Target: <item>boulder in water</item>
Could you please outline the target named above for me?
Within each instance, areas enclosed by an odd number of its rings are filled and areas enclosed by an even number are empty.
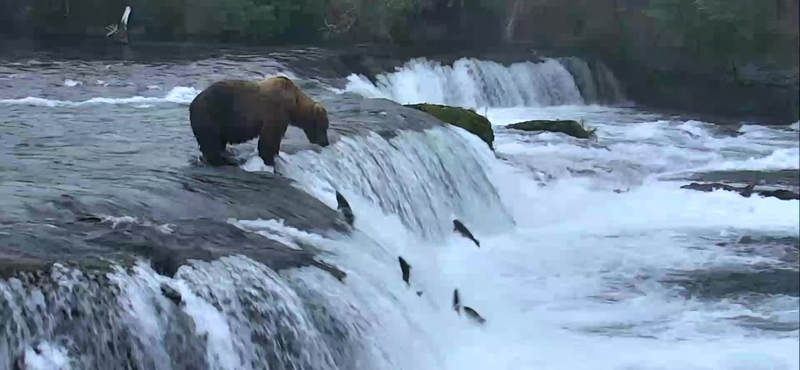
[[[757,194],[764,197],[773,197],[782,200],[800,200],[800,193],[794,192],[788,190],[780,189],[775,190],[764,190],[756,191]]]
[[[587,127],[580,122],[573,120],[532,120],[508,125],[507,128],[516,129],[526,131],[536,131],[559,132],[563,133],[567,135],[582,139],[590,139],[596,137],[595,130]]]
[[[485,117],[470,109],[432,104],[412,104],[407,106],[422,111],[431,115],[442,121],[462,128],[479,137],[493,149],[493,145],[494,135],[490,121]]]
[[[682,189],[686,189],[707,192],[711,192],[717,190],[721,190],[735,192],[745,197],[749,197],[753,194],[757,194],[763,197],[773,197],[782,200],[796,200],[800,199],[800,194],[792,191],[782,189],[772,190],[754,190],[754,184],[751,184],[745,187],[740,187],[719,183],[706,183],[704,184],[693,182],[690,184],[681,186]]]

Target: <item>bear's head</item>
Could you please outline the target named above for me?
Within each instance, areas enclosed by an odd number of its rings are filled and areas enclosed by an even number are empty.
[[[320,103],[313,103],[310,122],[304,125],[303,129],[307,137],[310,142],[324,147],[328,146],[329,142],[327,132],[329,125],[329,121],[326,109]]]

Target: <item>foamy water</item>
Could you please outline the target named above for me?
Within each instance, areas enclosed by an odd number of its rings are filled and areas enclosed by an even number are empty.
[[[69,370],[73,368],[70,365],[70,359],[66,351],[63,347],[46,342],[44,342],[39,344],[36,348],[28,348],[25,352],[25,370]]]
[[[501,106],[543,106],[559,104],[582,104],[584,101],[570,73],[557,60],[548,60],[542,63],[523,62],[513,64],[507,67],[495,62],[470,59],[459,59],[451,66],[444,65],[421,58],[409,61],[394,73],[382,74],[377,77],[378,83],[374,85],[362,76],[352,75],[348,77],[347,90],[367,96],[389,98],[404,104],[425,102],[470,107]]]
[[[618,185],[642,181],[645,177],[678,173],[740,170],[763,171],[770,170],[799,169],[800,154],[796,135],[784,129],[743,126],[734,134],[717,134],[714,124],[694,121],[674,121],[661,119],[627,108],[562,106],[542,109],[490,109],[488,115],[498,131],[495,145],[499,155],[521,165],[556,176],[578,171],[590,171],[605,179],[618,181]],[[597,130],[597,142],[584,142],[559,133],[543,133],[533,134],[515,130],[504,130],[502,126],[530,119],[571,119],[582,120]],[[607,176],[610,170],[618,172]]]
[[[487,193],[466,186],[457,201],[472,214],[459,214],[447,205],[412,200],[447,187],[446,180],[416,167],[393,165],[395,153],[387,149],[379,163],[356,150],[366,145],[380,152],[380,140],[372,144],[343,140],[317,154],[301,153],[284,157],[286,175],[297,179],[300,186],[335,208],[334,189],[344,194],[354,209],[356,234],[345,243],[318,239],[306,241],[337,253],[332,259],[347,271],[349,296],[377,317],[374,330],[394,337],[374,344],[387,360],[374,368],[467,369],[795,369],[799,366],[798,331],[766,331],[741,324],[741,317],[759,318],[797,327],[798,297],[774,296],[752,302],[686,296],[680,288],[660,281],[676,272],[707,271],[763,264],[780,266],[783,262],[768,256],[741,255],[712,241],[748,235],[797,236],[800,231],[800,203],[760,197],[745,198],[730,192],[703,193],[680,189],[681,182],[659,181],[660,175],[692,171],[798,169],[796,134],[778,129],[743,126],[736,135],[717,133],[713,123],[674,121],[632,109],[574,105],[537,108],[488,108],[487,113],[497,130],[494,155],[479,139],[460,129],[434,130],[419,138],[438,148],[420,152],[405,135],[389,140],[399,153],[410,153],[443,163],[444,172],[474,161],[500,199],[486,202]],[[413,75],[414,66],[384,79],[384,85],[371,88],[362,80],[351,77],[351,92],[403,101],[425,100],[442,103],[449,98],[434,95],[417,99],[423,79],[452,79],[454,71],[435,68]],[[598,130],[598,142],[588,142],[550,133],[521,133],[500,128],[510,122],[551,118],[583,119]],[[467,217],[466,223],[481,242],[480,248],[454,233],[444,234],[444,240],[426,238],[407,218],[431,212],[433,223],[447,224],[449,217]],[[475,308],[488,322],[480,327],[450,309],[454,288],[459,288],[462,304]],[[490,213],[511,213],[511,229],[485,227],[482,222],[498,222]],[[396,256],[403,256],[412,267],[410,288],[402,283]],[[452,184],[483,180],[464,174],[450,173]],[[369,179],[405,189],[400,193],[368,184]],[[398,213],[393,203],[409,208]],[[408,73],[417,79],[404,80],[401,74]],[[314,280],[324,290],[327,283]],[[442,153],[457,153],[450,159]]]
[[[793,369],[798,367],[798,330],[771,333],[743,326],[736,320],[755,316],[796,327],[799,299],[780,295],[753,303],[687,297],[677,288],[659,281],[675,271],[702,271],[749,266],[754,263],[782,264],[766,256],[743,256],[697,237],[732,238],[745,235],[797,236],[800,229],[799,202],[756,197],[746,198],[727,192],[703,193],[680,189],[681,182],[659,181],[661,175],[693,171],[798,169],[796,135],[778,129],[744,126],[734,135],[717,133],[713,124],[695,121],[674,121],[634,109],[564,105],[538,108],[490,108],[485,111],[496,127],[495,156],[479,139],[456,127],[446,132],[437,129],[417,138],[402,135],[383,145],[384,139],[343,140],[317,154],[301,153],[285,157],[282,173],[299,181],[298,185],[335,208],[334,188],[346,196],[356,215],[356,234],[346,246],[318,238],[305,240],[337,254],[332,260],[347,270],[350,297],[376,316],[375,330],[399,338],[374,344],[389,360],[374,368],[462,369]],[[458,65],[452,69],[413,62],[395,74],[379,77],[378,87],[351,75],[349,91],[372,97],[387,97],[403,102],[429,102],[476,106],[479,99],[463,97],[475,82],[466,83],[455,96],[445,86],[459,79]],[[422,157],[419,163],[441,161],[445,172],[476,160],[472,175],[449,173],[454,184],[463,184],[483,170],[494,190],[464,187],[455,207],[436,201],[453,196],[421,197],[445,189],[447,181],[408,160],[411,154]],[[550,133],[525,133],[501,128],[507,124],[527,119],[580,119],[598,130],[598,142],[588,142]],[[448,224],[449,217],[461,217],[481,242],[479,249],[464,237],[445,232],[445,240],[427,238],[419,225]],[[489,321],[480,328],[451,309],[452,291],[458,287],[463,304],[474,308]],[[402,255],[412,267],[410,288],[403,285],[395,258]],[[511,213],[514,226],[508,231],[483,224],[499,221],[492,213]],[[496,92],[497,102],[509,101],[517,91]],[[413,149],[418,140],[437,144],[427,150]],[[249,222],[254,231],[264,226],[280,234],[272,225]],[[485,200],[495,190],[500,201]],[[406,347],[409,342],[425,346]]]
[[[295,176],[313,194],[335,208],[332,188],[344,193],[355,212],[357,235],[342,243],[307,237],[306,242],[337,253],[333,260],[348,271],[348,288],[360,307],[374,312],[379,329],[399,339],[375,343],[391,361],[375,368],[404,368],[399,363],[423,369],[688,369],[792,369],[798,367],[798,331],[768,333],[738,324],[741,317],[762,317],[796,326],[799,302],[796,297],[778,296],[751,304],[733,301],[686,298],[676,289],[658,281],[672,272],[749,266],[754,263],[780,264],[766,257],[743,256],[698,238],[758,234],[795,237],[800,230],[798,201],[784,201],[719,192],[709,194],[680,189],[678,183],[657,181],[657,172],[686,169],[687,160],[698,166],[722,166],[729,161],[725,154],[703,155],[704,143],[715,140],[693,123],[643,122],[638,130],[619,131],[614,140],[609,137],[615,126],[624,126],[625,111],[572,108],[573,114],[593,115],[613,123],[590,122],[604,132],[597,145],[608,145],[611,149],[586,152],[585,144],[559,135],[541,134],[527,141],[514,134],[498,132],[497,153],[515,155],[509,160],[496,159],[481,141],[458,128],[449,133],[430,133],[445,150],[460,154],[453,159],[475,156],[503,201],[485,204],[479,191],[464,190],[462,201],[485,216],[499,207],[512,213],[516,226],[510,231],[488,230],[477,224],[490,217],[474,217],[466,223],[481,242],[480,248],[452,232],[444,241],[434,242],[407,228],[402,219],[379,204],[380,193],[365,197],[361,185],[348,183],[347,167],[326,155],[362,158],[356,153],[348,154],[346,140],[324,150],[320,155],[300,154],[285,157],[289,176]],[[608,178],[624,183],[627,167],[641,167],[634,176],[639,183],[620,195],[598,184],[604,177],[578,177],[565,170],[543,187],[529,167],[543,162],[567,167],[580,160],[590,168],[608,166],[616,170]],[[489,322],[478,327],[451,309],[452,290],[458,287],[463,304],[474,307]],[[413,175],[395,167],[397,178],[386,180],[403,183],[413,178],[434,188],[445,185],[423,172]],[[655,143],[643,144],[642,139],[654,140],[682,155],[653,165]],[[402,255],[412,266],[411,288],[404,287],[395,258]],[[696,135],[707,136],[693,147],[677,141],[688,124]],[[546,110],[516,110],[517,119],[547,116]],[[392,142],[402,152],[411,149],[400,137]],[[368,179],[383,176],[380,166],[367,171]],[[651,155],[637,155],[636,145],[647,145]],[[794,150],[780,147],[784,140],[775,140],[773,151]],[[502,116],[510,112],[489,110],[489,117]],[[743,140],[738,136],[728,145],[737,149]],[[743,154],[756,156],[769,150],[761,148]],[[409,351],[407,343],[429,343]],[[248,226],[258,230],[259,221],[249,221]],[[434,152],[424,152],[452,164]],[[409,202],[410,212],[421,206]],[[578,152],[570,162],[562,158]],[[788,161],[776,167],[792,168]],[[520,157],[520,147],[530,150]],[[263,226],[277,232],[275,224]],[[464,149],[457,142],[470,144]]]
[[[295,185],[335,209],[335,190],[345,195],[356,217],[352,234],[319,235],[288,226],[281,219],[227,220],[230,224],[282,243],[293,249],[315,247],[320,261],[331,263],[348,273],[343,283],[316,268],[290,269],[279,274],[250,259],[238,256],[184,266],[172,277],[161,276],[144,263],[108,275],[121,293],[117,298],[122,320],[138,334],[139,349],[164,369],[172,366],[165,342],[176,309],[189,317],[204,345],[204,362],[214,369],[250,369],[269,364],[280,368],[349,369],[498,369],[797,369],[799,365],[798,297],[777,295],[746,299],[693,296],[663,281],[673,274],[755,266],[786,266],[786,262],[765,254],[742,254],[715,242],[736,240],[742,236],[796,237],[800,231],[800,202],[722,192],[704,193],[680,189],[681,182],[663,180],[668,175],[700,171],[798,169],[797,131],[745,125],[734,134],[721,132],[712,123],[674,120],[634,109],[583,105],[579,84],[559,62],[521,63],[508,68],[492,62],[461,60],[453,68],[414,60],[395,73],[380,77],[378,86],[351,75],[347,92],[408,102],[436,102],[484,108],[496,130],[495,153],[476,137],[457,127],[439,127],[423,132],[403,132],[389,139],[376,135],[344,138],[318,152],[280,153],[280,174],[294,179]],[[25,104],[59,108],[96,104],[187,104],[199,91],[189,87],[172,89],[164,97],[98,98],[73,102],[35,98],[0,100],[0,104]],[[597,129],[597,142],[578,140],[560,134],[515,132],[502,126],[525,119],[580,119]],[[26,365],[33,369],[65,368],[81,354],[55,343],[44,342],[25,351]],[[453,290],[458,288],[463,305],[476,309],[488,322],[479,326],[451,308]],[[480,242],[480,248],[451,230],[454,217],[464,222]],[[104,216],[110,228],[132,223],[170,229],[127,216]],[[742,318],[764,320],[791,330],[766,330],[742,324]],[[255,155],[242,168],[250,172],[273,171]],[[165,284],[180,294],[183,305],[172,305],[160,291]],[[409,287],[402,281],[398,255],[412,265]]]
[[[189,104],[200,91],[192,87],[174,87],[163,97],[150,97],[136,96],[125,98],[113,98],[97,97],[82,101],[71,101],[47,99],[38,97],[29,97],[17,99],[0,99],[0,104],[11,105],[26,105],[48,107],[52,108],[61,107],[78,107],[87,105],[106,104],[117,104],[121,105],[151,103],[168,103]]]

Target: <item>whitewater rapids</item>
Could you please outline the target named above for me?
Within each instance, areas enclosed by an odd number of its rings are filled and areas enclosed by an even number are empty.
[[[452,370],[491,369],[798,369],[800,354],[798,333],[800,305],[797,292],[750,290],[757,283],[715,289],[728,271],[744,271],[745,279],[761,278],[754,270],[797,275],[798,263],[792,244],[800,232],[800,202],[722,192],[703,193],[680,189],[689,176],[725,171],[790,172],[799,170],[798,126],[775,128],[748,125],[725,130],[712,123],[683,120],[617,105],[628,101],[609,71],[598,64],[562,59],[504,65],[489,61],[463,59],[450,66],[414,59],[394,72],[377,76],[375,84],[362,76],[350,75],[342,91],[325,84],[314,91],[329,102],[355,97],[385,98],[402,103],[430,102],[472,107],[487,114],[496,131],[495,151],[460,127],[438,126],[421,131],[345,136],[325,149],[282,153],[277,168],[298,188],[335,210],[335,190],[345,195],[356,217],[353,232],[316,232],[294,225],[288,219],[227,219],[228,224],[294,249],[318,249],[318,258],[348,273],[343,283],[313,266],[276,272],[251,258],[236,256],[182,266],[173,277],[161,275],[145,262],[108,273],[114,289],[98,289],[94,279],[78,270],[59,266],[50,274],[55,293],[13,281],[0,284],[5,311],[12,322],[0,337],[0,353],[8,358],[21,345],[28,369],[77,369],[88,360],[157,369],[433,369]],[[23,95],[0,100],[0,104],[18,114],[73,113],[92,109],[124,115],[128,122],[167,127],[148,143],[178,141],[181,146],[157,151],[161,157],[148,157],[155,167],[173,165],[162,152],[188,157],[197,151],[180,132],[187,122],[162,117],[170,108],[184,114],[185,106],[202,86],[165,84],[161,95],[67,100]],[[46,304],[52,295],[57,302],[76,300],[101,318],[108,313],[86,302],[100,301],[112,311],[108,319],[132,332],[131,343],[120,343],[115,331],[100,323],[72,329],[96,330],[90,340],[109,344],[111,351],[54,330],[49,324],[61,311]],[[508,123],[535,118],[583,119],[599,133],[595,143],[548,133],[527,133],[504,129]],[[479,326],[451,309],[452,292],[458,288],[463,304],[476,309],[488,322]],[[451,230],[455,217],[463,222],[481,243],[480,248]],[[101,136],[125,148],[131,147],[122,129]],[[398,255],[411,263],[410,287],[401,280]],[[242,170],[272,172],[253,154]],[[165,285],[179,294],[185,303],[176,307],[161,293]],[[58,86],[65,89],[99,88],[70,81],[59,77]],[[763,242],[745,246],[738,244],[744,236]],[[17,323],[35,322],[39,332]],[[688,282],[707,289],[697,293]]]
[[[427,133],[427,142],[435,142],[440,151],[458,155],[437,157],[446,169],[480,165],[502,201],[491,201],[495,194],[481,192],[468,185],[460,189],[461,208],[471,209],[465,214],[420,195],[443,192],[449,186],[434,173],[426,176],[394,166],[363,166],[373,160],[361,156],[360,168],[338,163],[335,156],[349,152],[344,143],[321,156],[300,154],[288,158],[289,175],[296,174],[308,191],[335,207],[334,188],[346,195],[355,212],[357,228],[377,244],[358,242],[329,248],[338,252],[337,262],[348,268],[350,286],[357,291],[366,290],[357,300],[364,302],[390,338],[378,346],[392,348],[391,368],[462,369],[571,369],[587,367],[602,369],[728,369],[797,368],[797,296],[778,295],[753,301],[682,296],[681,288],[659,282],[671,273],[744,267],[759,263],[783,266],[780,256],[742,256],[736,251],[717,246],[712,241],[735,240],[744,235],[796,236],[798,232],[798,202],[746,197],[724,192],[705,194],[679,189],[679,183],[658,181],[656,170],[682,169],[690,158],[697,165],[760,169],[771,160],[769,154],[760,160],[734,160],[684,148],[681,156],[645,156],[635,129],[625,138],[616,135],[611,151],[580,147],[566,138],[547,135],[535,146],[511,135],[499,137],[497,152],[513,157],[510,163],[496,159],[482,141],[458,129],[437,129]],[[443,232],[444,239],[426,240],[413,231],[424,226],[445,230],[448,219],[462,216],[481,243],[480,249],[454,233]],[[449,308],[453,288],[459,288],[462,301],[477,309],[489,322],[477,328]],[[420,191],[398,199],[392,188],[353,184],[353,179],[380,179],[392,173],[392,184],[406,184]],[[390,164],[405,152],[417,153],[404,137],[388,143],[379,156]],[[570,176],[567,166],[581,163],[589,169],[615,168],[620,175],[583,178]],[[664,139],[681,126],[653,122],[651,135],[659,137],[663,151],[681,151]],[[793,329],[769,333],[741,324],[747,318],[760,318]],[[405,288],[398,276],[395,255],[403,255],[412,266],[412,289]],[[525,169],[541,163],[559,177],[545,185]],[[378,199],[412,208],[410,212],[390,213],[376,205]],[[792,168],[797,162],[797,151],[789,147],[789,157],[771,167]],[[703,139],[714,145],[737,147],[743,138],[720,144],[707,133]],[[507,212],[513,215],[505,230],[493,227]],[[433,223],[405,219],[426,214],[430,206]],[[480,173],[459,178],[466,183],[483,181]],[[620,195],[611,190],[623,185],[633,188]],[[490,110],[490,118],[510,114],[501,110]],[[574,108],[573,113],[584,115],[587,109]],[[792,145],[787,138],[772,144]],[[527,117],[543,113],[530,110]],[[614,127],[598,125],[600,131]],[[354,287],[362,283],[372,289]]]

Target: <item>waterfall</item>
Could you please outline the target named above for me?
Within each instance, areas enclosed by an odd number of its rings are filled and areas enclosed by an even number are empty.
[[[458,127],[442,126],[420,132],[403,130],[389,140],[372,132],[365,137],[345,137],[335,145],[335,149],[316,153],[305,151],[285,157],[285,163],[281,167],[281,174],[297,180],[297,184],[335,208],[333,189],[347,195],[358,195],[380,206],[385,212],[398,215],[407,227],[426,238],[439,238],[452,232],[452,219],[457,218],[478,230],[491,231],[511,225],[512,221],[487,175],[487,162],[492,153],[480,139]]]
[[[0,369],[6,369],[7,361],[24,361],[28,368],[38,368],[35,363],[72,363],[75,368],[112,369],[133,368],[148,369],[288,369],[299,368],[329,370],[349,367],[343,352],[331,350],[343,339],[321,331],[317,327],[330,327],[336,323],[322,321],[332,319],[308,311],[289,282],[267,267],[243,256],[233,256],[210,262],[196,262],[180,269],[174,278],[159,275],[146,264],[140,263],[128,270],[118,267],[107,274],[85,273],[76,268],[54,265],[49,274],[0,282],[0,298],[4,335],[0,337]],[[163,289],[174,291],[182,302],[172,303]],[[17,356],[24,352],[24,360]],[[46,368],[69,369],[55,366]]]
[[[405,104],[423,102],[475,108],[490,107],[540,106],[561,105],[577,105],[585,103],[573,77],[561,63],[553,59],[538,63],[528,62],[514,63],[507,67],[497,62],[463,58],[448,66],[422,58],[411,60],[395,72],[378,75],[376,85],[360,75],[349,75],[346,90],[366,96],[386,98]]]
[[[574,57],[559,58],[559,61],[573,76],[582,96],[586,103],[612,104],[624,102],[625,98],[621,85],[611,70],[601,61],[597,60],[590,63],[582,59]]]
[[[23,368],[170,369],[375,369],[438,368],[448,330],[470,330],[451,310],[437,307],[452,294],[453,283],[436,276],[438,255],[448,253],[448,243],[472,243],[453,232],[452,219],[459,218],[478,237],[511,228],[514,222],[489,177],[492,153],[481,140],[457,127],[435,126],[426,130],[402,130],[383,136],[373,133],[345,137],[320,152],[304,151],[281,156],[281,173],[327,204],[336,209],[334,190],[342,192],[354,207],[357,228],[349,235],[322,236],[289,227],[279,220],[228,220],[236,227],[320,252],[324,259],[348,273],[343,283],[315,267],[277,271],[245,256],[233,255],[209,262],[191,261],[170,277],[155,272],[145,260],[129,268],[114,266],[111,272],[95,273],[56,264],[49,272],[0,282],[0,325],[6,334],[0,337],[0,369],[13,369],[15,361],[26,363]],[[412,282],[416,290],[409,289],[396,272],[398,255],[405,258],[413,265]],[[440,320],[452,322],[443,328]],[[386,340],[397,335],[401,341]]]
[[[80,149],[63,143],[64,130],[80,128],[82,121],[59,122],[54,136],[36,135],[38,126],[6,142],[21,166],[39,162],[33,147],[67,157],[50,167],[32,166],[36,174],[61,168],[54,177],[25,176],[3,184],[11,193],[9,217],[0,218],[0,240],[9,245],[0,286],[0,370],[80,369],[229,370],[573,369],[688,368],[798,368],[798,296],[788,277],[797,276],[798,202],[723,192],[703,193],[680,189],[679,182],[657,177],[689,170],[797,170],[797,128],[742,127],[736,135],[716,135],[712,123],[659,121],[660,115],[619,108],[573,106],[625,100],[614,74],[600,62],[566,59],[508,64],[461,58],[450,67],[418,58],[372,82],[352,74],[348,91],[405,103],[428,102],[485,108],[494,122],[538,118],[587,119],[598,125],[602,144],[551,134],[525,134],[498,129],[494,152],[473,133],[388,101],[330,94],[321,97],[332,105],[331,146],[300,145],[288,135],[275,167],[266,168],[255,152],[241,168],[213,168],[194,161],[198,152],[186,125],[184,99],[141,98],[164,106],[152,110],[119,106],[121,122],[142,121],[134,130],[119,131],[104,118],[95,142],[109,140],[108,146]],[[33,115],[33,123],[85,111],[105,118],[109,111],[95,102],[136,103],[140,98],[78,101],[12,99],[15,117]],[[120,170],[78,181],[70,154],[83,161],[94,161]],[[349,226],[337,212],[337,191],[348,200],[356,220]],[[149,157],[128,147],[134,141],[143,147],[167,142]],[[453,218],[463,222],[481,245],[453,230]],[[623,189],[616,183],[634,173],[637,185]],[[211,71],[191,64],[189,78]],[[156,160],[166,154],[178,156],[178,162]],[[460,309],[452,303],[457,289]],[[242,173],[264,169],[275,173]],[[106,159],[85,154],[107,153]]]
[[[497,62],[463,58],[456,61],[450,66],[422,58],[410,60],[394,72],[378,75],[374,84],[362,75],[349,75],[346,90],[364,96],[390,99],[403,104],[430,103],[474,108],[495,107],[535,107],[561,105],[602,104],[613,104],[625,101],[622,88],[611,70],[599,60],[590,63],[575,57],[547,59],[542,62],[521,62],[505,66]]]

